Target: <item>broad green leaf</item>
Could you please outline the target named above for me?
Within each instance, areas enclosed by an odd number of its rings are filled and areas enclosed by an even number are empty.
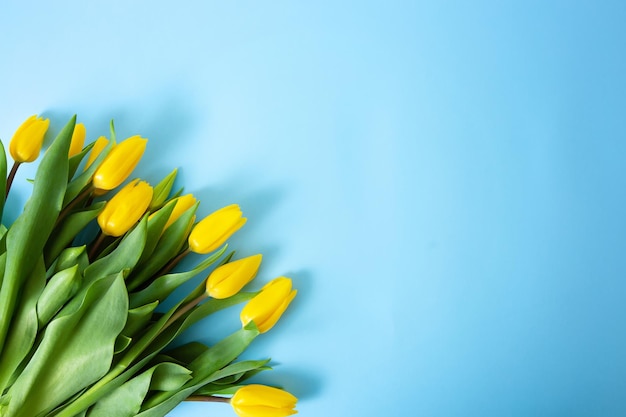
[[[50,265],[64,249],[70,245],[78,234],[93,220],[95,219],[105,206],[105,202],[99,202],[88,207],[72,213],[65,218],[55,229],[53,234],[47,243],[44,249],[44,253],[46,265]]]
[[[167,274],[157,278],[153,281],[145,288],[135,293],[129,294],[131,307],[142,305],[155,301],[163,301],[177,288],[217,261],[227,248],[226,244],[218,251],[189,271],[184,272]]]
[[[195,212],[198,206],[198,202],[195,205],[187,210],[172,224],[164,231],[159,241],[150,258],[141,264],[139,268],[129,277],[128,288],[132,291],[148,280],[165,266],[180,252],[182,245],[186,243],[187,239],[187,235],[195,217]]]
[[[38,299],[43,290],[46,281],[43,260],[40,258],[30,275],[27,281],[19,303],[16,309],[12,325],[8,333],[5,347],[0,358],[0,392],[3,392],[9,382],[11,377],[20,364],[28,355],[35,341],[38,329],[38,325],[36,305]]]
[[[71,310],[66,314],[61,313],[48,325],[41,342],[30,362],[8,392],[11,398],[8,413],[14,417],[31,417],[49,412],[106,374],[111,365],[115,340],[124,326],[128,310],[127,294],[122,273],[103,278],[91,283],[82,300],[69,303],[64,309]]]
[[[0,352],[4,344],[6,335],[12,317],[17,295],[25,280],[34,267],[53,228],[58,215],[61,209],[67,183],[69,145],[75,124],[76,116],[73,116],[45,153],[36,173],[36,179],[31,197],[26,204],[23,212],[12,225],[7,234],[7,259],[4,278],[0,290]]]

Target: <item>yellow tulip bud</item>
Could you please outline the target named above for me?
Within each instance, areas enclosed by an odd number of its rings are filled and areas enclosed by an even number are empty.
[[[112,149],[103,162],[96,171],[93,178],[93,185],[96,189],[107,190],[112,190],[118,186],[129,176],[136,166],[144,153],[147,142],[147,140],[137,135],[129,138],[120,143]]]
[[[86,135],[86,131],[85,127],[83,123],[77,123],[75,126],[72,137],[68,155],[70,158],[80,153],[83,148]]]
[[[104,234],[116,237],[121,236],[139,221],[145,212],[152,198],[153,190],[149,184],[143,181],[136,180],[131,182],[124,187],[114,196],[107,203],[102,211],[97,218],[98,223]]]
[[[104,148],[108,145],[109,142],[110,141],[103,136],[100,136],[95,142],[90,152],[84,168],[86,170],[95,160],[100,154]]]
[[[297,290],[292,290],[292,283],[291,279],[284,277],[278,277],[264,286],[259,294],[252,298],[242,310],[240,316],[241,321],[244,326],[251,321],[253,321],[261,333],[265,333],[273,327],[284,312],[296,294]]]
[[[221,245],[234,233],[244,225],[247,219],[242,217],[242,212],[238,205],[233,204],[216,211],[203,219],[193,228],[188,239],[189,246],[191,251],[200,254],[205,254],[215,250]]]
[[[259,268],[262,258],[261,253],[253,256],[248,257],[235,261],[227,263],[215,269],[209,276],[206,282],[206,291],[208,295],[214,298],[219,299],[227,298],[236,294],[248,283],[255,277]]]
[[[164,229],[168,228],[171,224],[175,222],[184,212],[196,204],[197,200],[195,198],[191,193],[186,195],[182,196],[175,199],[175,205],[165,226]]]
[[[38,157],[42,147],[45,134],[49,125],[49,119],[38,118],[36,114],[26,120],[16,131],[9,145],[9,150],[12,158],[16,163],[30,162],[34,161]]]
[[[281,389],[255,384],[251,384],[238,389],[231,399],[230,402],[236,414],[240,417],[284,417],[298,413],[295,409],[297,398],[291,394]]]

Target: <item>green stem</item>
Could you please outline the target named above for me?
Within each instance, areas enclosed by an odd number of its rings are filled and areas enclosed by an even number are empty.
[[[11,188],[14,179],[18,169],[21,164],[21,163],[16,161],[13,165],[8,176],[6,186],[6,191],[5,198],[7,197]]]
[[[226,397],[215,396],[193,395],[188,397],[187,397],[185,401],[190,401],[209,402],[213,402],[230,403],[230,398]]]
[[[98,250],[102,243],[106,238],[107,234],[106,236],[102,231],[100,231],[91,248],[88,254],[88,258],[91,262],[92,261],[94,260]]]

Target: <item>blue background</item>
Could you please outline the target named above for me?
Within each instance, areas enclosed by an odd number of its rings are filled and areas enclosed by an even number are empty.
[[[250,221],[230,242],[241,256],[262,252],[265,260],[254,288],[280,274],[292,277],[300,294],[274,330],[258,339],[245,357],[272,357],[276,370],[259,375],[260,382],[282,385],[298,396],[301,416],[626,416],[626,255],[626,177],[623,164],[626,150],[626,1],[205,1],[7,2],[0,5],[0,135],[6,144],[23,119],[36,112],[51,117],[53,133],[75,112],[86,125],[90,141],[107,132],[109,119],[114,117],[120,138],[139,133],[151,140],[138,174],[154,183],[174,167],[180,167],[179,184],[200,198],[202,216],[226,204],[239,203]],[[195,327],[186,337],[210,343],[239,326],[236,308]],[[174,417],[200,415],[235,416],[227,405],[185,403],[170,414]],[[30,167],[21,170],[5,221],[14,219],[28,196]]]

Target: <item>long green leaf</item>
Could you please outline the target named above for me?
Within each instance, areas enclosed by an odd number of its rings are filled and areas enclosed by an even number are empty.
[[[7,234],[7,260],[4,277],[0,291],[0,353],[3,348],[7,331],[12,319],[15,302],[24,281],[35,265],[53,228],[61,208],[66,188],[68,175],[68,151],[77,116],[73,116],[54,141],[46,152],[37,170],[33,192],[22,213],[13,224]]]

